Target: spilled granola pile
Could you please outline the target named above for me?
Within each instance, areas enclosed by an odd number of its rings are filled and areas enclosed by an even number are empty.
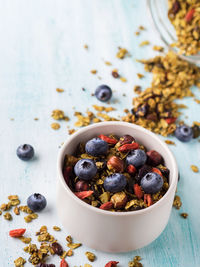
[[[198,0],[168,0],[169,11],[168,12],[168,16],[176,31],[177,39],[178,39],[176,43],[172,44],[172,46],[174,46],[178,48],[179,49],[178,53],[180,54],[184,54],[187,56],[198,54],[200,51],[200,1]]]

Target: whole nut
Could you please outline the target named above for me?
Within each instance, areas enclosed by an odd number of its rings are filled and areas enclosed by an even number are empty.
[[[129,135],[125,135],[121,137],[119,141],[120,143],[120,145],[128,144],[132,144],[130,143],[135,142],[135,139],[131,136]]]
[[[162,163],[163,162],[163,158],[162,157],[158,152],[154,150],[151,150],[146,153],[148,157],[148,163],[153,166],[156,166]]]
[[[88,182],[82,181],[78,181],[75,185],[75,191],[78,192],[83,191],[87,191],[89,188],[88,184],[86,183]]]
[[[123,172],[124,170],[124,164],[123,160],[122,160],[119,158],[115,156],[113,156],[108,160],[107,165],[107,166],[110,171],[117,172]]]
[[[119,193],[115,193],[111,198],[111,202],[113,203],[114,207],[115,208],[120,209],[124,208],[128,200],[128,199],[125,193],[123,192],[117,192]]]

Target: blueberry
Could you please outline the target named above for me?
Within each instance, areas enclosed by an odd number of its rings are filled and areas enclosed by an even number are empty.
[[[193,132],[192,128],[186,125],[181,125],[177,127],[175,131],[175,134],[176,138],[183,142],[187,142],[191,140],[193,137]]]
[[[130,164],[135,166],[136,168],[141,166],[144,165],[147,159],[147,157],[145,151],[140,149],[135,149],[137,150],[131,150],[127,156],[126,159],[127,164],[130,165]]]
[[[108,150],[108,146],[107,142],[106,142],[103,140],[99,138],[94,138],[90,140],[86,143],[85,147],[86,153],[87,153],[93,156],[97,156],[104,155],[106,154]]]
[[[163,179],[158,173],[150,172],[149,171],[141,180],[141,186],[145,193],[149,194],[153,194],[156,193],[161,190],[161,189],[163,185]]]
[[[76,175],[79,179],[84,180],[90,180],[95,176],[97,172],[97,168],[95,162],[93,160],[89,159],[80,159],[76,164],[74,168],[74,171]]]
[[[34,155],[34,150],[32,146],[28,144],[25,144],[21,145],[17,148],[16,153],[18,157],[22,160],[27,161],[31,159]]]
[[[36,212],[43,210],[46,207],[47,203],[46,198],[42,195],[38,193],[36,193],[32,194],[32,195],[28,197],[27,202],[28,207],[33,211]]]
[[[115,173],[105,178],[104,182],[104,186],[105,190],[110,192],[114,193],[122,191],[125,187],[127,183],[126,177],[122,174],[118,173]]]
[[[103,102],[105,102],[109,100],[110,100],[111,96],[112,96],[112,92],[111,88],[106,85],[101,85],[97,87],[95,91],[95,95],[97,99]]]

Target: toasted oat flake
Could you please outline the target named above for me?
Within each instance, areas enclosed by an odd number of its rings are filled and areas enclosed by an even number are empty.
[[[53,230],[57,231],[61,231],[61,228],[57,226],[53,226]]]
[[[119,48],[118,53],[117,51],[116,57],[120,59],[124,59],[124,57],[128,54],[128,50],[124,48]]]
[[[143,266],[141,262],[140,264],[141,258],[140,256],[135,256],[133,260],[128,263],[128,267],[142,267]]]
[[[52,123],[51,126],[52,129],[57,130],[60,128],[60,124],[58,123]]]
[[[56,91],[60,93],[64,92],[64,89],[58,88],[56,88]]]
[[[163,50],[165,49],[161,46],[154,45],[153,48],[153,50],[161,52],[165,51]]]
[[[72,238],[69,234],[66,238],[66,240],[68,243],[72,243]]]
[[[199,172],[199,168],[195,165],[191,165],[191,168],[193,172],[198,173]]]
[[[127,79],[124,77],[120,77],[120,80],[123,82],[127,82]]]
[[[182,205],[181,199],[177,194],[174,199],[173,205],[176,209],[180,209],[180,208]]]
[[[185,219],[189,216],[188,215],[187,213],[181,213],[180,215]]]
[[[137,73],[138,78],[141,79],[145,76],[144,75],[140,73]]]
[[[60,120],[65,118],[65,115],[63,111],[58,109],[54,110],[53,109],[51,117],[56,120]]]
[[[12,220],[12,215],[8,212],[7,212],[3,215],[6,220]]]
[[[65,256],[68,256],[66,251],[63,251],[62,255],[59,257],[62,259],[67,257]]]
[[[23,243],[28,244],[30,243],[32,239],[27,237],[22,236],[17,238],[20,239]]]
[[[141,42],[139,46],[142,47],[150,44],[150,42],[148,41],[144,41],[142,42]]]
[[[175,145],[175,142],[174,142],[170,140],[165,140],[165,143],[169,145]]]
[[[93,262],[94,261],[96,257],[94,253],[90,252],[85,252],[85,254],[89,261]]]
[[[26,262],[26,260],[21,257],[17,258],[14,262],[15,266],[18,267],[23,267]]]
[[[67,246],[71,249],[75,249],[81,246],[83,244],[79,243],[68,243]]]
[[[97,72],[98,71],[94,69],[90,71],[92,74],[96,74]]]
[[[92,265],[90,264],[84,264],[84,267],[92,267]]]
[[[73,250],[71,249],[70,248],[67,252],[67,256],[71,257],[73,254]]]
[[[74,129],[69,129],[68,132],[69,135],[71,135],[77,131]]]
[[[105,64],[109,66],[113,65],[112,64],[111,62],[107,61],[105,61]]]
[[[88,45],[86,43],[83,47],[86,49],[88,49]]]

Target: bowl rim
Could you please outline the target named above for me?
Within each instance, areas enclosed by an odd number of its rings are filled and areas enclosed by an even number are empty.
[[[157,135],[146,129],[138,125],[126,122],[121,122],[115,121],[113,122],[101,122],[87,126],[79,130],[72,135],[68,137],[62,146],[58,154],[57,161],[57,178],[61,183],[66,192],[71,197],[80,205],[84,208],[89,209],[94,212],[104,215],[109,216],[134,216],[148,212],[151,212],[158,207],[165,203],[166,200],[169,194],[173,192],[174,187],[176,187],[178,179],[178,169],[176,161],[174,156],[168,147]],[[172,165],[172,181],[169,188],[165,194],[161,199],[151,206],[144,209],[134,211],[122,212],[113,212],[105,210],[100,209],[86,203],[77,197],[71,190],[66,183],[63,176],[62,170],[62,166],[63,162],[62,161],[67,145],[75,138],[88,130],[98,127],[99,128],[105,125],[118,125],[122,127],[127,126],[147,134],[152,138],[156,139],[156,141],[160,143],[161,146],[163,146],[170,158]]]

